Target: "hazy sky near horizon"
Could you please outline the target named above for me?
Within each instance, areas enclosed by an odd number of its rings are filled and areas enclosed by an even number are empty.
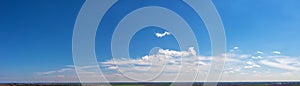
[[[222,19],[225,29],[227,42],[228,60],[225,66],[223,81],[227,80],[238,81],[238,79],[255,81],[274,80],[300,80],[300,56],[299,52],[300,46],[299,34],[300,30],[300,0],[213,0],[214,3]],[[0,62],[0,82],[44,81],[77,81],[74,69],[72,55],[72,34],[77,15],[85,0],[1,0],[0,3]],[[124,1],[119,2],[120,6],[115,6],[103,19],[104,23],[101,23],[98,29],[96,39],[96,54],[100,67],[106,75],[110,81],[118,81],[127,80],[117,71],[121,71],[112,62],[111,48],[110,44],[115,25],[127,13],[141,6],[149,6],[154,5],[166,7],[179,14],[189,23],[197,38],[199,45],[199,50],[189,49],[191,50],[180,50],[173,33],[158,27],[147,27],[135,34],[130,43],[130,55],[133,60],[123,60],[118,63],[128,65],[130,61],[138,65],[142,64],[141,69],[148,64],[149,60],[164,59],[164,61],[169,62],[168,67],[169,72],[176,71],[177,63],[191,61],[189,65],[191,69],[184,69],[187,73],[194,71],[194,64],[202,65],[203,71],[203,78],[209,66],[209,61],[211,57],[210,41],[208,33],[200,18],[196,16],[195,12],[180,0],[172,1],[158,0],[159,3],[153,3],[156,1],[139,0]],[[178,61],[178,55],[184,55],[185,61]],[[130,73],[139,74],[126,68],[123,71]],[[174,77],[174,74],[166,73],[165,78]],[[157,51],[149,54],[154,47],[157,47]],[[154,74],[159,68],[151,70]],[[200,61],[195,61],[194,58],[200,58]],[[247,79],[243,75],[251,75]],[[153,65],[159,66],[163,64],[158,63]]]

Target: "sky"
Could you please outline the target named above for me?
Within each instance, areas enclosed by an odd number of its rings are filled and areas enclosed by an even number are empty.
[[[174,78],[181,62],[186,62],[187,67],[182,69],[186,73],[195,72],[197,65],[201,68],[199,77],[206,77],[211,58],[216,57],[221,57],[224,55],[216,56],[211,56],[210,42],[209,35],[201,19],[187,4],[183,4],[180,0],[169,1],[163,0],[154,1],[140,0],[133,0],[131,1],[120,1],[108,11],[99,25],[95,41],[95,48],[97,60],[102,71],[109,81],[129,81],[128,77],[122,76],[121,72],[137,79],[151,78],[151,74],[159,72],[163,64],[162,62],[167,62],[166,71],[157,81],[167,81],[171,78]],[[300,61],[299,47],[300,42],[299,38],[300,26],[300,4],[300,0],[213,0],[214,3],[223,23],[226,35],[227,51],[227,58],[221,81],[253,81],[284,80],[288,81],[295,80],[299,81]],[[0,62],[0,82],[51,82],[64,81],[69,82],[74,81],[78,81],[74,68],[72,56],[72,35],[77,16],[85,0],[80,0],[2,0],[0,2]],[[195,34],[199,46],[192,46],[187,50],[180,50],[179,46],[172,32],[159,27],[146,27],[134,34],[129,45],[129,52],[123,52],[130,54],[130,59],[125,59],[117,60],[113,63],[111,48],[111,41],[115,27],[124,16],[138,8],[152,5],[165,7],[179,14],[188,23]],[[136,64],[137,71],[133,71],[128,65]],[[154,66],[148,72],[144,72],[150,65]],[[193,39],[186,37],[187,41]],[[141,22],[147,20],[137,20]],[[195,47],[200,47],[197,51]],[[85,67],[88,68],[96,68],[94,67]],[[183,57],[181,61],[179,57]],[[205,79],[201,78],[198,81]]]

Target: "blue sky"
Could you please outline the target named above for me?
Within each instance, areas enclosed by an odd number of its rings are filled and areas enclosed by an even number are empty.
[[[61,69],[73,64],[72,57],[72,34],[77,15],[85,0],[28,0],[24,1],[20,0],[0,0],[0,41],[0,69],[0,81],[27,81],[25,80],[45,78],[37,73]],[[237,59],[255,67],[255,64],[268,68],[272,68],[276,70],[274,73],[285,71],[282,67],[269,67],[274,59],[278,63],[285,63],[279,61],[286,61],[279,58],[299,59],[300,39],[299,41],[300,34],[298,34],[300,25],[300,1],[298,0],[236,0],[213,0],[214,3],[222,19],[226,33],[228,52],[232,51],[236,56],[243,57],[243,55],[250,55],[247,57],[258,56],[267,57],[261,60],[249,59]],[[121,1],[119,5],[114,7],[104,16],[103,23],[100,23],[96,38],[96,53],[98,58],[98,62],[108,62],[111,60],[110,43],[111,36],[115,26],[121,18],[134,9],[140,7],[154,5],[167,7],[181,15],[191,26],[196,35],[200,48],[197,54],[208,59],[210,55],[210,40],[206,29],[199,17],[185,4],[183,4],[179,1],[148,1]],[[169,49],[180,52],[175,39],[172,35],[167,35],[163,37],[157,37],[155,33],[162,33],[167,32],[163,28],[153,27],[147,27],[135,34],[130,45],[130,52],[131,58],[138,59],[148,55],[150,50],[154,47],[159,47],[163,50]],[[257,55],[258,51],[264,52],[264,55]],[[296,66],[289,69],[299,71]],[[273,51],[279,51],[281,54],[274,54]],[[295,64],[300,62],[292,62],[288,64]],[[113,72],[104,68],[108,73]],[[252,69],[258,71],[261,69]]]

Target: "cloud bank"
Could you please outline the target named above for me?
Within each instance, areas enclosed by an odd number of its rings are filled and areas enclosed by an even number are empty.
[[[202,56],[197,54],[193,47],[192,47],[185,51],[178,51],[167,49],[160,49],[155,54],[149,55],[144,56],[137,59],[113,59],[101,62],[99,62],[99,65],[106,78],[110,81],[146,81],[150,79],[156,81],[204,81],[204,80],[208,73],[211,59],[218,56]],[[230,52],[219,56],[226,56],[226,62],[221,80],[222,81],[286,81],[291,81],[300,80],[300,61],[298,57],[294,57],[281,55],[268,55],[261,52],[263,51],[258,51],[254,54],[238,54],[233,51]],[[76,77],[74,66],[69,66],[62,68],[62,69],[36,73],[39,77],[46,76],[54,76],[62,78],[69,79],[68,77]],[[99,66],[91,66],[89,67],[80,67],[83,68],[95,68]],[[93,74],[93,71],[84,71],[88,74]],[[231,50],[235,50],[240,49],[235,47]],[[93,77],[92,75],[87,77]],[[194,78],[197,76],[199,78]]]

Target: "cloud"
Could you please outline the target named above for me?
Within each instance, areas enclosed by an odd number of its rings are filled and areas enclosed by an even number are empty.
[[[252,59],[263,59],[263,57],[261,56],[251,56]]]
[[[229,51],[232,52],[239,50],[239,47],[232,47],[234,48]]]
[[[63,69],[49,71],[43,72],[37,72],[38,75],[48,75],[57,73],[61,73],[69,71],[73,71],[75,69],[73,68],[61,68]]]
[[[148,79],[160,73],[159,77],[156,81],[171,81],[175,79],[180,70],[184,77],[179,77],[188,79],[191,77],[195,77],[195,75],[199,70],[198,77],[206,77],[208,73],[209,69],[211,65],[210,63],[213,58],[218,57],[222,57],[226,56],[226,65],[225,63],[221,81],[247,81],[251,80],[255,81],[264,80],[282,80],[282,77],[288,76],[288,78],[284,78],[284,80],[290,80],[292,79],[299,80],[300,74],[299,75],[300,67],[300,61],[297,57],[283,56],[272,56],[265,54],[256,55],[257,53],[253,55],[249,54],[240,54],[232,52],[228,53],[218,56],[202,56],[197,54],[193,47],[192,47],[185,51],[179,51],[167,49],[160,49],[155,53],[150,55],[146,55],[139,58],[133,59],[127,59],[123,58],[106,60],[108,61],[99,62],[99,65],[106,78],[110,81],[133,81],[126,76],[137,79]],[[56,70],[48,71],[38,73],[42,76],[51,76],[61,79],[66,79],[72,76],[65,74],[73,73],[73,78],[76,77],[75,66],[71,65],[68,65],[63,68]],[[76,67],[78,70],[87,75],[86,78],[92,78],[96,76],[89,76],[97,73],[94,71],[89,71],[98,67],[97,65],[92,65],[90,66],[86,66]],[[196,80],[199,81],[204,80],[204,78],[200,78]]]
[[[115,70],[119,68],[115,66],[111,66],[107,68],[113,70]]]
[[[193,65],[193,67],[197,67],[197,65],[207,65],[208,63],[202,61],[207,60],[208,60],[208,57],[202,56],[196,56],[196,52],[193,47],[192,47],[187,50],[189,51],[177,51],[166,49],[159,49],[157,53],[153,55],[147,55],[142,57],[138,59],[114,59],[103,62],[100,62],[100,64],[105,66],[108,69],[116,69],[116,70],[121,67],[116,67],[116,65],[119,66],[126,66],[135,65],[136,68],[142,68],[148,66],[168,66],[178,68],[178,64],[184,63],[187,65]],[[126,68],[122,70],[127,70]],[[128,72],[130,69],[129,67]]]
[[[296,67],[289,65],[281,63],[273,62],[267,60],[263,60],[261,61],[260,62],[260,63],[265,65],[277,68],[289,70],[296,71],[300,70],[300,68],[298,67]]]
[[[243,55],[239,55],[240,58],[248,58],[252,55],[248,55],[244,54]]]
[[[271,53],[276,54],[280,54],[282,53],[278,51],[274,51]]]
[[[253,62],[249,61],[248,61],[245,63],[249,65],[245,66],[244,67],[244,68],[249,69],[257,67],[261,67],[261,66]]]
[[[71,71],[75,69],[72,68],[64,68],[60,70],[58,70],[56,71],[61,73],[67,71]]]
[[[255,52],[258,54],[265,54],[263,52],[259,51]]]
[[[41,75],[46,75],[56,73],[58,71],[48,71],[46,72],[39,72],[36,74]]]
[[[156,37],[161,38],[168,35],[172,35],[171,34],[170,32],[166,32],[162,33],[155,33]]]
[[[44,75],[53,75],[54,73],[54,75],[66,73],[72,72],[70,73],[75,72],[75,66],[71,65],[67,65],[66,67],[56,70],[54,70],[43,72],[38,72],[35,74],[43,76]],[[90,66],[78,66],[77,68],[79,71],[80,72],[95,68],[99,67],[96,65],[92,65]]]
[[[160,78],[160,79],[164,78],[163,81],[167,80],[174,79],[177,77],[175,75],[181,71],[181,73],[186,75],[190,75],[191,76],[181,77],[182,78],[194,77],[196,75],[197,71],[197,70],[202,71],[207,71],[206,69],[210,68],[209,67],[209,62],[206,62],[212,57],[200,56],[195,55],[197,54],[193,47],[191,47],[186,51],[178,51],[167,49],[159,49],[157,53],[151,55],[147,55],[137,59],[127,59],[123,58],[119,59],[113,59],[106,61],[102,62],[98,62],[106,69],[112,70],[116,70],[115,71],[114,75],[126,75],[136,79],[141,80],[153,77],[157,74],[161,73]],[[113,76],[119,78],[123,76]],[[201,72],[203,76],[205,72]]]
[[[75,82],[79,82],[79,79],[77,75],[80,75],[81,78],[84,78],[84,82],[96,82],[100,81],[99,78],[100,77],[95,75],[100,75],[100,72],[96,69],[100,67],[98,65],[94,65],[78,66],[68,65],[65,67],[60,69],[54,70],[43,72],[37,72],[35,73],[36,75],[33,80],[40,83],[41,82],[52,82],[56,83],[61,82],[65,83]],[[108,69],[116,69],[112,67],[111,67]],[[75,70],[75,66],[77,70],[76,72]]]
[[[295,71],[299,71],[300,69],[300,59],[290,57],[286,56],[282,56],[278,57],[271,56],[268,58],[273,58],[271,59],[261,60],[260,63],[271,67],[282,69]]]
[[[177,57],[182,56],[184,57],[192,55],[195,56],[196,54],[196,52],[193,47],[190,47],[188,51],[183,51],[179,52],[181,51],[177,51],[166,49],[167,50],[160,49],[158,50],[159,54],[161,54],[167,56]]]
[[[236,50],[240,48],[239,47],[235,47],[232,49]]]

